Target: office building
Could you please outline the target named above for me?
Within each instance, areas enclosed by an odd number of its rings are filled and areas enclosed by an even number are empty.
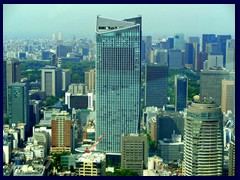
[[[183,111],[185,107],[186,109],[187,107],[188,91],[188,78],[184,75],[185,76],[176,75],[175,78],[174,91],[175,89],[175,111]]]
[[[95,69],[92,69],[87,72],[85,72],[85,84],[87,88],[87,92],[94,92],[95,90],[95,76],[96,74]]]
[[[121,139],[121,147],[122,145],[121,152],[121,168],[124,169],[131,170],[134,172],[138,173],[139,177],[143,175],[143,169],[146,169],[148,164],[148,147],[147,136],[142,134],[129,134],[127,135],[123,135]]]
[[[174,38],[168,38],[167,41],[169,45],[169,48],[167,49],[173,49],[174,47]]]
[[[218,105],[221,105],[221,96],[222,84],[222,80],[227,79],[225,80],[229,79],[229,73],[226,69],[219,67],[212,67],[212,68],[205,70],[201,71],[200,76],[200,96],[202,100],[206,98],[208,99],[210,98],[214,99],[217,104],[218,102]]]
[[[176,112],[160,111],[157,116],[156,118],[157,124],[157,140],[163,140],[164,138],[171,139],[173,131],[177,134],[181,135],[182,138],[184,135],[184,119],[182,115],[180,113]]]
[[[216,35],[214,34],[203,34],[202,37],[202,52],[206,52],[206,44],[209,43],[216,43],[217,42],[216,37]]]
[[[177,33],[179,34],[175,34],[174,37],[174,47],[173,48],[177,50],[184,50],[185,44],[184,38],[184,34],[182,33]]]
[[[40,115],[41,101],[31,100],[29,100],[29,115],[30,129],[33,129],[31,128],[40,122]],[[32,132],[31,133],[32,135]]]
[[[235,110],[235,90],[234,92],[235,86],[235,81],[231,80],[222,80],[222,85],[221,100],[221,104],[222,112],[225,113],[223,112],[227,113],[228,110],[231,110],[234,114]]]
[[[26,127],[26,132],[28,135],[30,131],[29,106],[29,89],[28,84],[24,83],[20,83],[16,82],[17,83],[13,83],[8,86],[8,107],[9,123],[12,128],[12,124],[15,124],[15,126],[20,123],[24,123]]]
[[[209,54],[208,57],[208,66],[207,64],[208,68],[215,66],[216,67],[223,67],[223,55],[221,55]]]
[[[11,142],[3,141],[3,163],[8,164],[11,162],[11,150],[12,150],[11,146]]]
[[[42,130],[38,130],[37,128],[37,130],[33,132],[33,139],[37,141],[39,143],[43,145],[44,147],[45,152],[49,152],[50,148],[50,136],[49,132]]]
[[[205,68],[203,68],[204,66],[203,67],[204,61],[206,61],[208,58],[208,53],[206,52],[200,52],[197,57],[197,62],[196,66],[197,64],[196,70],[199,72]]]
[[[60,31],[58,34],[58,40],[62,40],[62,33]]]
[[[51,60],[52,53],[49,51],[43,51],[42,54],[42,60]]]
[[[5,61],[5,59],[3,65],[4,65],[3,72],[3,98],[4,102],[3,103],[4,113],[8,113],[7,105],[8,103],[8,94],[7,96],[8,89],[8,85],[12,83],[19,82],[20,84],[21,80],[21,63],[17,60],[9,60]]]
[[[80,156],[76,161],[76,172],[78,176],[105,176],[106,174],[105,170],[106,168],[106,155],[103,153],[89,152],[91,153],[85,153]]]
[[[188,43],[200,43],[200,41],[199,37],[189,37],[188,39]]]
[[[193,43],[185,43],[185,46],[184,59],[183,65],[186,67],[193,67],[194,61],[194,48]]]
[[[71,80],[71,73],[69,69],[62,69],[62,89],[63,91],[67,91],[69,84],[70,86]]]
[[[80,83],[79,84],[73,83],[68,86],[68,91],[73,95],[81,94],[82,95],[86,94],[86,90],[87,88],[84,84]]]
[[[97,40],[96,81],[96,137],[98,137],[104,132],[105,132],[104,136],[96,148],[101,151],[119,153],[121,148],[121,135],[126,134],[139,132],[140,125],[141,95],[140,96],[141,88],[141,54],[140,43],[141,39],[140,34],[141,34],[140,25],[134,21],[141,21],[141,17],[133,18],[129,20],[125,20],[121,21],[104,18],[97,16],[97,22],[96,35]]]
[[[183,144],[181,135],[176,135],[174,132],[171,139],[167,139],[159,140],[158,142],[158,146],[157,150],[159,155],[163,160],[165,162],[175,161],[179,161],[181,162],[183,161],[183,157],[184,143]]]
[[[69,108],[82,109],[87,109],[88,107],[88,96],[86,95],[70,95],[70,100],[68,106]]]
[[[21,62],[20,62],[17,60],[9,60],[7,61],[6,62],[6,70],[7,76],[6,74],[7,81],[7,85],[8,85],[15,82],[21,82]]]
[[[223,53],[219,52],[218,48],[218,44],[216,43],[207,43],[206,46],[206,52],[209,53],[220,55]]]
[[[168,55],[168,63],[169,69],[179,69],[183,68],[183,51],[179,50],[171,49],[173,50],[169,50]]]
[[[226,67],[226,48],[227,40],[230,40],[231,39],[231,35],[218,35],[217,37],[218,51],[222,53],[223,55],[223,67]]]
[[[150,63],[150,59],[152,46],[152,36],[143,36],[144,45],[145,49],[145,58],[144,58],[146,63]]]
[[[198,63],[198,57],[200,50],[200,44],[198,43],[193,43],[194,55],[193,65],[192,70],[193,68],[196,72],[197,71]]]
[[[159,49],[161,50],[157,50],[155,56],[156,56],[155,59],[155,63],[160,64],[168,64],[168,50],[166,49]]]
[[[52,40],[55,41],[56,39],[56,34],[54,32],[52,35]]]
[[[226,69],[228,69],[230,71],[235,71],[235,39],[230,39],[232,40],[227,39],[226,42]]]
[[[95,107],[95,97],[93,93],[88,93],[88,109],[89,109],[93,111],[94,111]]]
[[[46,92],[46,95],[49,96],[59,96],[61,94],[62,90],[62,69],[59,68],[54,66],[46,66],[42,69],[41,76],[41,90]]]
[[[150,131],[150,123],[152,118],[156,117],[157,114],[159,110],[157,107],[146,107],[146,109],[143,115],[143,122],[147,129],[148,134]]]
[[[26,52],[18,52],[18,58],[21,59],[27,59],[26,56]]]
[[[56,52],[56,56],[59,57],[67,57],[67,54],[71,52],[72,52],[72,47],[70,46],[60,45],[58,46],[57,47]]]
[[[51,136],[52,134],[52,139],[51,150],[50,150],[52,154],[56,153],[60,153],[65,151],[67,152],[71,152],[72,144],[72,133],[71,120],[71,116],[65,111],[61,111],[60,113],[52,114],[52,119],[51,123],[52,131]]]
[[[184,155],[183,174],[186,176],[222,176],[223,166],[223,128],[221,107],[217,105],[217,104],[210,100],[201,101],[199,96],[195,96],[193,101],[187,110],[187,114],[185,120],[185,125],[184,132],[185,130],[184,145]]]
[[[155,49],[151,49],[150,54],[150,64],[151,64],[155,63],[156,59],[156,51],[158,50]]]
[[[161,108],[164,106],[163,105],[167,104],[167,97],[168,93],[167,89],[168,85],[168,66],[163,64],[163,65],[156,64],[152,64],[150,65],[146,65],[145,70],[145,79],[146,83],[145,90],[145,107],[152,106],[159,107],[157,108]]]

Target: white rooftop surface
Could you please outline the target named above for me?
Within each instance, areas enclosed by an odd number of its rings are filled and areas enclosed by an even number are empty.
[[[91,152],[89,153],[85,153],[76,161],[81,162],[94,162],[98,163],[104,160],[105,158],[105,154],[101,153],[97,153]]]

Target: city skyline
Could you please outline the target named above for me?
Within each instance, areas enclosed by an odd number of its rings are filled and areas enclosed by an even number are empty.
[[[39,4],[35,5],[31,4],[7,4],[3,4],[3,30],[4,38],[36,37],[51,38],[52,34],[53,33],[63,32],[63,39],[75,36],[79,37],[80,36],[94,37],[96,26],[95,18],[98,14],[102,17],[111,17],[112,19],[121,20],[131,17],[136,17],[141,14],[143,21],[142,27],[143,31],[143,35],[164,36],[172,36],[176,33],[183,33],[187,36],[199,36],[204,33],[229,34],[235,36],[235,4],[149,4],[79,4],[69,4],[65,5],[61,4]]]
[[[123,5],[82,5],[45,5],[3,5],[3,37],[3,176],[157,176],[235,176],[235,5],[166,5],[160,4],[156,5]]]

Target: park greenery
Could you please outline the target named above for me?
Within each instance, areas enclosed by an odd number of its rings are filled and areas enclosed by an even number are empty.
[[[58,171],[59,172],[61,172],[63,169],[63,167],[61,163],[61,156],[69,155],[71,153],[67,152],[63,152],[59,154],[53,154],[52,157],[52,166],[56,168]]]
[[[147,135],[147,137],[149,152],[151,154],[155,154],[157,149],[157,142],[156,141],[151,139],[151,137],[149,133],[148,134],[146,129],[142,129],[142,133]]]
[[[183,69],[169,69],[168,74],[168,95],[170,98],[170,103],[173,104],[174,104],[175,100],[174,93],[174,87],[175,75],[186,75],[188,79],[188,100],[190,100],[192,99],[194,95],[198,95],[200,92],[200,77],[199,73],[194,72],[189,69],[185,68]]]
[[[188,79],[188,100],[191,100],[194,95],[198,95],[200,90],[200,77],[199,73],[194,72],[189,69],[185,68],[181,69],[169,69],[168,74],[168,97],[170,97],[170,104],[174,104],[175,99],[174,94],[174,87],[175,75],[186,75]],[[84,76],[85,78],[84,72],[85,72],[91,69],[95,68],[95,62],[93,61],[81,61],[77,62],[62,62],[61,67],[64,69],[69,69],[71,73],[71,83],[84,83]],[[41,69],[47,65],[51,65],[51,61],[38,61],[31,60],[27,61],[22,61],[21,64],[21,75],[31,81],[40,81],[41,79]],[[145,66],[142,66],[141,72],[142,77],[141,79],[143,85],[145,82]]]
[[[71,73],[71,82],[74,83],[84,83],[84,72],[85,72],[95,67],[95,62],[93,61],[80,61],[78,62],[62,62],[61,66],[63,70],[64,69],[69,69]],[[30,60],[28,61],[21,61],[21,75],[23,78],[27,78],[31,82],[40,81],[41,77],[41,69],[45,67],[47,65],[51,65],[51,62],[49,61],[38,61]]]

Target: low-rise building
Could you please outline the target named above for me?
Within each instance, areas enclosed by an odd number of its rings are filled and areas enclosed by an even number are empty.
[[[91,153],[85,153],[83,154],[77,159],[76,164],[76,171],[77,175],[82,176],[105,176],[106,162],[106,155],[103,153],[89,152]]]
[[[16,165],[14,168],[13,176],[45,176],[45,166],[37,164],[38,165],[31,164],[33,165]]]

